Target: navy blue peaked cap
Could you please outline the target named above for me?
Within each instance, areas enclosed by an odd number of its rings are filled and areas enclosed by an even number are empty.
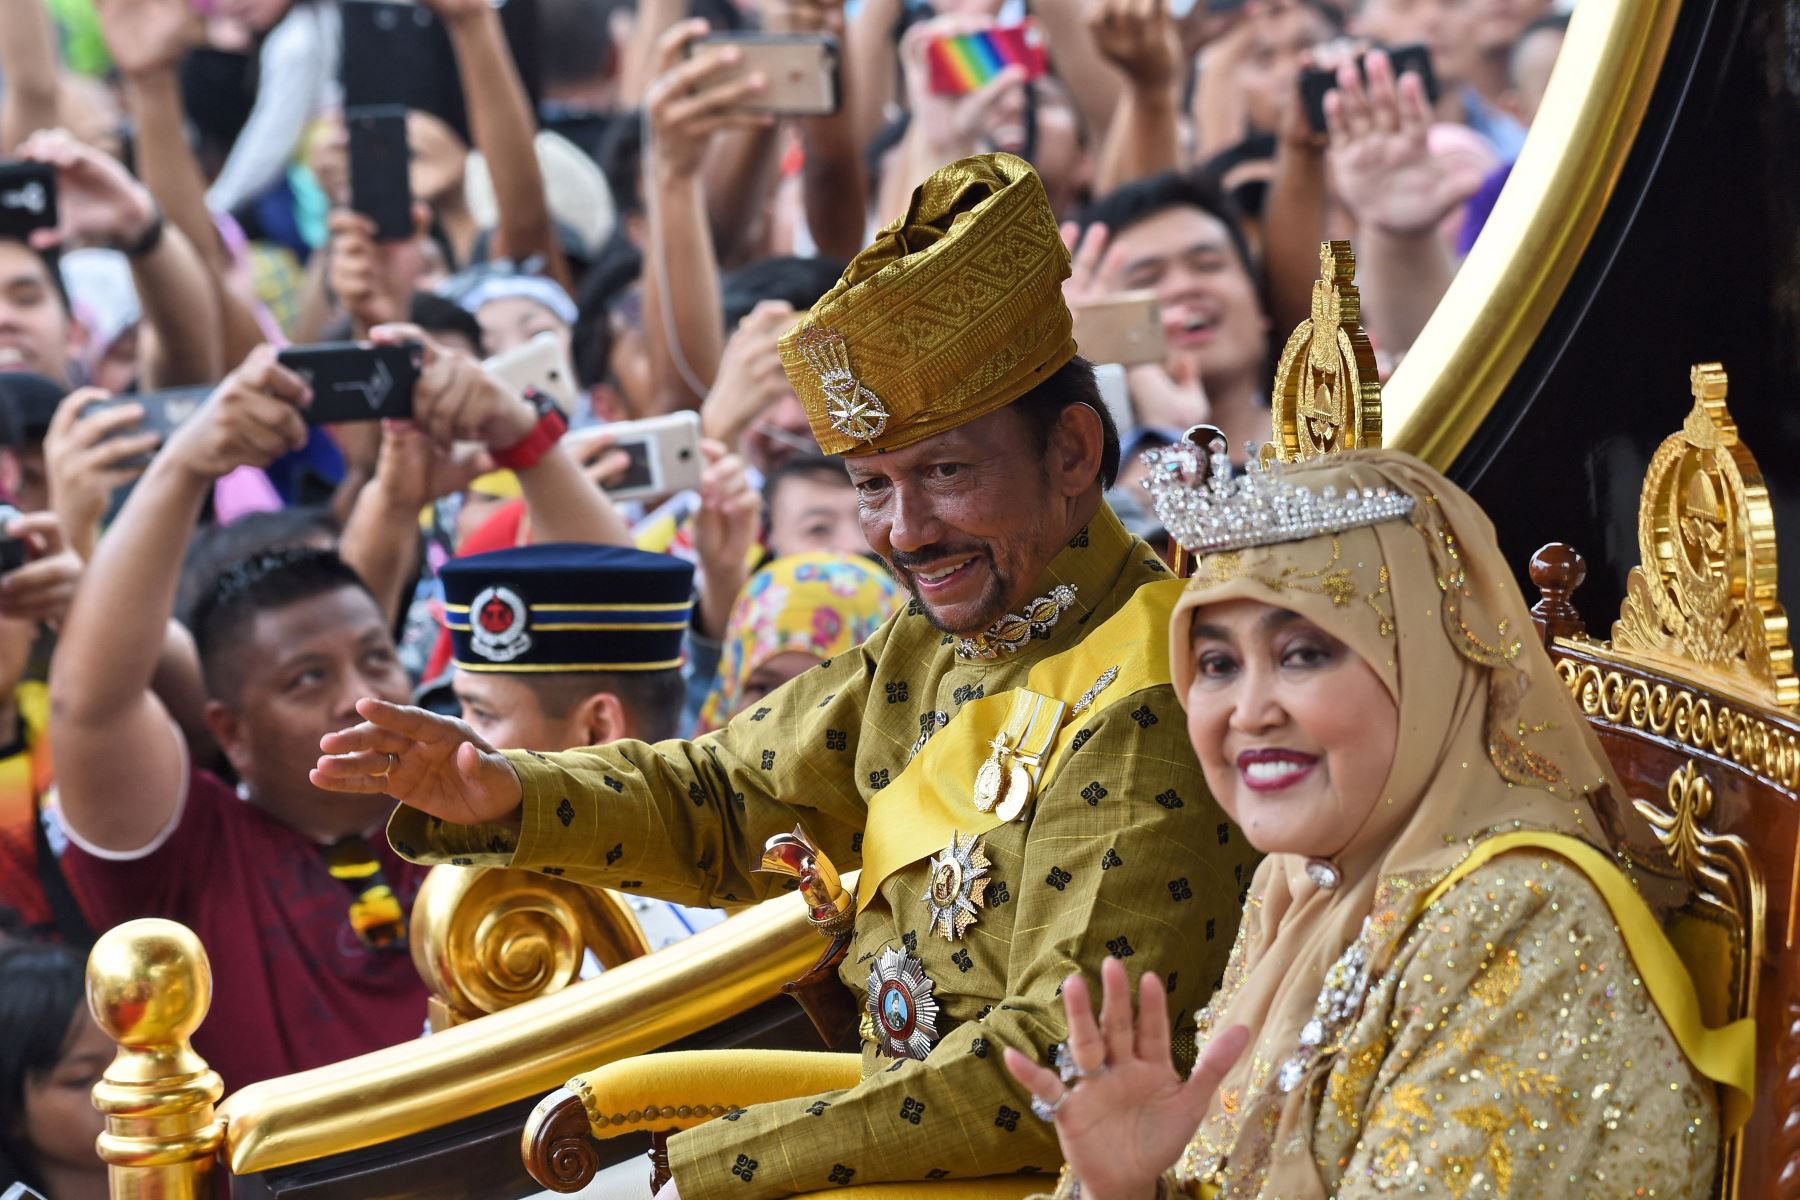
[[[683,634],[689,623],[693,600],[693,566],[683,560],[634,548],[553,542],[451,559],[440,571],[456,667],[467,670],[506,673],[637,671],[668,669],[679,666]]]

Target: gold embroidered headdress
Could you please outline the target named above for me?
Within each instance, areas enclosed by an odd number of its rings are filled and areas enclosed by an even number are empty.
[[[779,343],[783,364],[823,452],[850,455],[897,449],[1002,408],[1023,395],[1075,356],[1072,321],[1060,288],[1070,272],[1069,258],[1040,181],[1026,161],[998,152],[961,160],[934,172],[914,193],[907,212],[852,260],[841,279]]]

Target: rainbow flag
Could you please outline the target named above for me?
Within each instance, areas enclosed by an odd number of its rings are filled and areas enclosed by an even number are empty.
[[[998,27],[976,33],[956,35],[936,40],[927,48],[932,91],[946,95],[967,94],[986,86],[1008,66],[1018,65],[1024,69],[1027,79],[1035,79],[1045,73],[1046,63],[1041,34],[1032,22],[1014,26]]]

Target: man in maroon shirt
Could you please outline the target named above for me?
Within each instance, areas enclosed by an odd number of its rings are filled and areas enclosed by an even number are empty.
[[[411,692],[380,607],[357,575],[329,550],[293,549],[261,553],[227,570],[196,610],[193,632],[207,691],[204,722],[241,782],[237,790],[190,762],[184,739],[151,688],[186,545],[213,482],[241,465],[261,466],[307,441],[308,387],[265,347],[254,352],[168,440],[97,547],[59,640],[51,674],[51,737],[58,764],[58,804],[71,844],[60,861],[85,915],[98,931],[141,915],[173,918],[196,930],[211,960],[215,999],[195,1044],[232,1091],[254,1081],[322,1065],[420,1035],[427,997],[405,946],[406,911],[424,871],[395,857],[381,832],[392,800],[322,791],[307,780],[322,734],[356,721],[353,703],[366,694],[405,704]],[[414,396],[415,419],[441,443],[475,439],[503,449],[531,433],[541,418],[532,403],[489,379],[474,362],[428,345]],[[554,445],[530,468],[532,487],[561,487],[558,512],[601,503],[566,450]]]

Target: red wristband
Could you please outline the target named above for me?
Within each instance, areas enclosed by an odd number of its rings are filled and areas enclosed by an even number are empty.
[[[568,423],[560,408],[548,397],[532,396],[539,407],[539,420],[526,436],[511,446],[492,453],[497,466],[515,471],[527,470],[537,465],[543,457],[562,437],[568,429]]]

